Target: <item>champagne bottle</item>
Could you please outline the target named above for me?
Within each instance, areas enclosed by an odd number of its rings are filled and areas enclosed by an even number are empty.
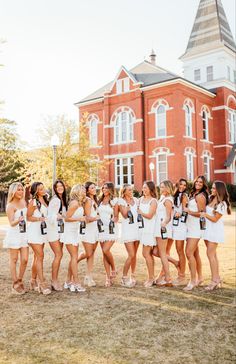
[[[114,234],[115,223],[114,223],[113,219],[113,215],[111,215],[111,218],[109,224],[109,234]]]
[[[47,233],[46,228],[47,230],[47,225],[45,221],[41,221],[41,233],[42,235],[46,235]],[[42,217],[44,217],[44,214],[42,214]]]
[[[97,221],[97,225],[99,233],[100,233],[104,232],[103,225],[103,223],[99,215],[99,213],[97,213],[97,215],[99,218]]]
[[[173,223],[172,221],[173,226],[178,226],[179,224],[179,217],[177,217],[177,213],[175,213],[173,219]]]
[[[84,235],[85,233],[86,226],[86,222],[85,221],[81,221],[80,224],[80,235]]]
[[[20,221],[19,224],[19,229],[20,233],[25,233],[26,231],[26,223],[25,219],[24,219]],[[23,212],[22,210],[20,214],[21,216],[22,218],[23,216]]]
[[[166,227],[161,226],[161,236],[163,240],[168,239],[167,232],[167,231]],[[161,223],[163,220],[164,219],[161,219]]]
[[[129,220],[129,224],[134,224],[134,219],[133,214],[130,209],[129,211],[128,209],[127,216]],[[128,206],[127,204],[128,208],[130,207],[129,203]]]
[[[62,218],[58,220],[58,233],[64,233],[64,222]]]
[[[137,220],[139,229],[145,228],[144,227],[144,221],[143,216],[139,213],[137,217]]]
[[[181,216],[180,220],[182,223],[186,223],[188,215],[188,212],[184,211],[183,210]],[[186,208],[188,205],[189,204],[186,204]]]
[[[205,230],[206,228],[206,221],[205,217],[200,217],[200,230]],[[202,210],[201,212],[203,212]]]

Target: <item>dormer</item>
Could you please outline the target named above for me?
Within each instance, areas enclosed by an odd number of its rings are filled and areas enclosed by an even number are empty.
[[[125,93],[127,93],[141,85],[141,83],[137,81],[132,73],[127,70],[124,66],[122,66],[116,76],[113,82],[110,90],[110,94],[114,94],[119,95]]]

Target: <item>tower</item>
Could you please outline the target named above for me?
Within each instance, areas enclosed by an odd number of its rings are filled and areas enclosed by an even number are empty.
[[[236,64],[235,60],[236,54],[236,46],[222,4],[221,0],[200,0],[199,6],[191,33],[185,53],[179,58],[183,61],[184,73],[184,77],[189,80],[198,84],[208,89],[214,89],[220,87],[226,87],[231,90],[235,91],[236,83]]]

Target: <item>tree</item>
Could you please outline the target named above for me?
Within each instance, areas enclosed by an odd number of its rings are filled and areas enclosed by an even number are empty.
[[[63,179],[69,187],[76,183],[83,183],[89,179],[93,179],[96,184],[98,181],[98,173],[105,168],[105,163],[98,160],[98,156],[92,155],[89,147],[88,132],[86,124],[86,115],[83,116],[79,127],[74,120],[69,120],[63,115],[53,118],[49,117],[45,120],[42,126],[38,131],[38,134],[42,148],[27,152],[25,157],[27,173],[31,173],[33,180],[38,180],[43,181],[46,186],[50,189],[52,182],[52,169],[53,159],[52,148],[50,144],[52,136],[55,134],[59,137],[59,145],[57,148],[57,158],[56,162],[57,168],[57,178]]]
[[[16,132],[16,123],[7,119],[3,118],[4,119],[0,119],[0,191],[6,191],[11,183],[17,180],[21,179],[21,173],[24,166],[23,160],[22,160],[20,151],[18,147],[18,136]]]

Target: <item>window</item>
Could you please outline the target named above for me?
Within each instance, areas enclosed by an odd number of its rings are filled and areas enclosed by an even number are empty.
[[[162,153],[164,154],[158,154],[157,157],[157,169],[156,167],[157,173],[157,183],[159,184],[163,181],[167,179],[167,154],[165,153],[166,154]]]
[[[232,143],[236,143],[236,111],[234,110],[229,110],[228,113],[229,130],[229,142]]]
[[[127,76],[126,78],[120,79],[119,78],[116,82],[116,93],[119,94],[123,93],[124,92],[128,92],[130,88],[129,82],[129,78]]]
[[[94,146],[98,144],[98,120],[94,117],[89,120],[89,134],[90,146]]]
[[[209,66],[206,68],[207,78],[207,82],[214,80],[213,79],[213,66]]]
[[[229,66],[227,66],[227,77],[230,82],[231,79],[231,71]]]
[[[208,140],[208,115],[204,110],[202,113],[202,117],[203,133],[203,138],[204,140]]]
[[[156,137],[165,137],[166,135],[166,111],[164,106],[162,105],[161,105],[157,108],[156,113]]]
[[[193,158],[193,154],[191,153],[186,153],[186,159],[187,175],[187,179],[190,181],[194,179],[194,171]]]
[[[203,160],[204,166],[204,175],[205,177],[209,182],[210,178],[210,160],[209,156],[204,156]]]
[[[114,134],[114,143],[122,143],[130,141],[134,140],[133,139],[133,117],[129,111],[122,111],[117,114],[117,115],[115,123]]]
[[[196,69],[195,71],[194,69],[194,81],[200,81],[201,78],[200,69]]]
[[[191,137],[192,137],[192,112],[189,106],[187,105],[185,105],[185,130],[186,136]]]
[[[115,160],[115,183],[117,187],[120,186],[121,186],[125,183],[132,184],[133,186],[134,182],[134,162],[133,158],[121,158]]]

